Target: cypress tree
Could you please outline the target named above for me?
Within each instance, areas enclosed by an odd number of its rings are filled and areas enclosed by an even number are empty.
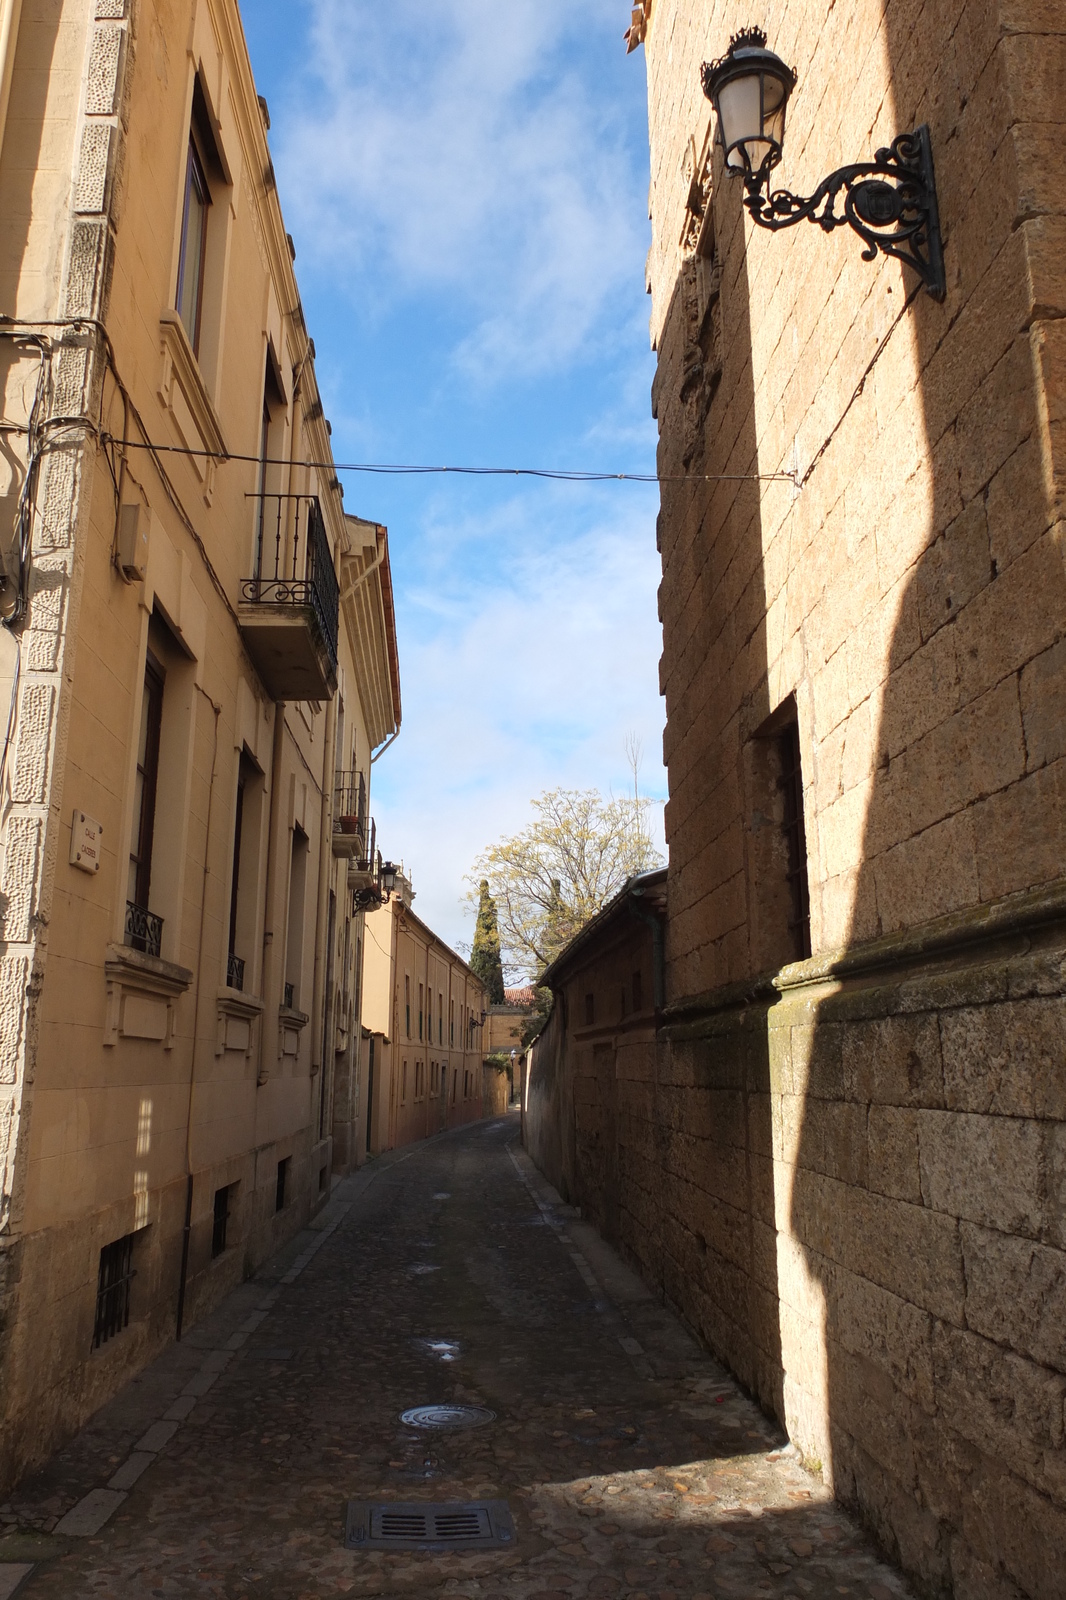
[[[470,966],[484,986],[489,1004],[504,1004],[505,995],[496,904],[490,894],[488,881],[483,879],[479,884],[480,896]]]

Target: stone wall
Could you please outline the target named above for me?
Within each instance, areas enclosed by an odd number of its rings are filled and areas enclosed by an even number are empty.
[[[660,444],[663,655],[670,860],[667,1007],[656,1048],[616,1113],[616,1238],[789,1430],[800,1447],[929,1593],[1049,1600],[1060,1593],[1065,1531],[1066,1104],[1063,1100],[1066,807],[1062,522],[1066,400],[1066,29],[1060,9],[1032,0],[767,3],[760,18],[775,49],[799,70],[779,182],[798,193],[924,121],[930,126],[947,262],[948,298],[938,305],[896,261],[863,262],[855,235],[803,225],[776,235],[753,228],[713,152],[698,68],[753,18],[731,0],[657,0],[647,34],[654,234],[649,266]],[[793,962],[782,897],[781,804],[767,739],[794,713],[801,751],[813,957]]]

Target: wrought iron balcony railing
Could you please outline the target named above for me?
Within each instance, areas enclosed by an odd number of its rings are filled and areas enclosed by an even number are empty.
[[[356,770],[338,774],[335,788],[333,826],[334,854],[362,859],[367,855],[368,802],[367,789],[364,775]]]
[[[312,641],[322,659],[321,671],[315,674],[293,640],[286,644],[274,637],[250,638],[250,650],[271,692],[283,689],[278,698],[319,698],[331,696],[336,684],[339,624],[339,586],[318,497],[264,493],[250,497],[257,502],[258,516],[255,574],[241,583],[242,625],[246,634],[259,632],[254,619],[258,611],[266,625],[271,617],[304,617],[311,631]],[[317,688],[315,693],[301,693],[301,689]],[[317,686],[310,679],[319,676]]]
[[[284,986],[283,997],[283,1007],[291,1011],[295,1009],[295,984],[291,982],[287,982]]]
[[[228,955],[227,970],[227,983],[230,988],[243,992],[244,987],[245,965],[245,960],[231,953]]]
[[[130,947],[155,958],[160,958],[163,923],[163,918],[154,914],[132,901],[127,901],[125,924],[125,943]]]

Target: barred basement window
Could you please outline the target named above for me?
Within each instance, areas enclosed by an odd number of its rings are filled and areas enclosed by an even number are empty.
[[[93,1348],[98,1348],[128,1326],[130,1315],[130,1295],[132,1280],[135,1274],[132,1263],[134,1235],[129,1234],[103,1248],[100,1254]]]
[[[234,1184],[217,1189],[214,1196],[214,1211],[212,1245],[212,1258],[216,1258],[225,1252],[227,1245],[228,1222],[231,1214],[231,1202],[238,1187]]]
[[[276,1212],[280,1212],[285,1208],[287,1201],[287,1191],[292,1157],[287,1157],[277,1163],[276,1198]]]

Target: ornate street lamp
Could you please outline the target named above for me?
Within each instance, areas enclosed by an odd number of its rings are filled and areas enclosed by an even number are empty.
[[[890,147],[877,150],[873,161],[848,165],[827,176],[810,197],[799,197],[784,189],[770,191],[770,172],[781,160],[787,104],[798,74],[768,48],[764,31],[753,27],[735,35],[725,56],[702,67],[702,85],[717,114],[717,135],[730,176],[743,176],[748,212],[759,226],[776,231],[806,219],[817,223],[828,232],[846,223],[866,242],[863,259],[874,260],[879,250],[900,260],[917,272],[929,293],[942,301],[946,285],[930,137],[927,125],[897,137]],[[843,212],[837,212],[838,196],[842,201]]]
[[[398,871],[397,866],[389,860],[382,863],[380,879],[386,902],[395,890]]]

